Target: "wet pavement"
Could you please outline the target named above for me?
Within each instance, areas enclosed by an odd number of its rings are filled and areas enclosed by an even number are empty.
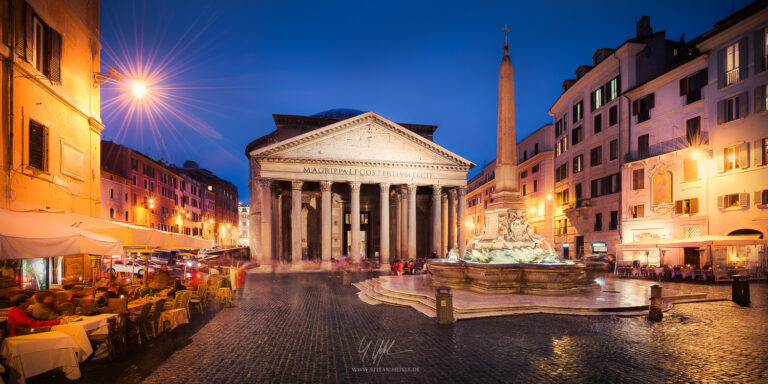
[[[751,283],[752,306],[745,308],[728,301],[682,304],[665,313],[662,323],[653,323],[642,317],[589,317],[538,314],[467,320],[448,326],[438,326],[435,321],[409,308],[364,304],[355,295],[357,288],[341,285],[341,274],[308,273],[291,275],[248,275],[244,295],[235,302],[236,307],[224,309],[205,321],[196,321],[187,331],[188,337],[180,332],[139,347],[111,362],[104,360],[84,363],[82,382],[153,383],[380,382],[465,382],[469,383],[514,382],[625,382],[632,383],[713,382],[768,383],[768,282]],[[730,285],[697,285],[696,291],[706,290],[716,297],[730,297]],[[353,280],[367,279],[370,275],[359,274]]]

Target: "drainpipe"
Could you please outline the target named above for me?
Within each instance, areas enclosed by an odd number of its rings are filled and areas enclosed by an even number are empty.
[[[622,167],[624,162],[621,150],[622,124],[621,125],[622,107],[621,101],[620,99],[618,106],[617,116],[619,120],[618,145],[619,158],[618,159],[619,163],[620,179],[621,181]],[[623,227],[622,223],[623,213],[622,198],[624,185],[620,180],[621,187],[619,193],[619,198],[618,200],[619,204],[617,229],[620,243],[623,243]],[[628,108],[628,116],[627,120],[628,128],[628,152],[630,151],[631,123],[631,110]],[[619,74],[622,73],[620,60],[616,55],[616,50],[612,53],[619,65]],[[618,255],[616,255],[614,266],[614,274],[616,274],[618,263]],[[623,91],[621,97],[627,100],[628,106],[630,105],[630,101]]]
[[[13,166],[13,138],[14,116],[14,89],[15,67],[16,43],[16,26],[15,1],[9,1],[9,37],[10,35],[9,54],[6,63],[8,67],[9,78],[8,93],[8,103],[9,107],[8,116],[8,130],[9,134],[8,141],[8,154],[6,164],[7,168],[6,201],[6,209],[10,204],[11,186],[12,177],[11,173]]]

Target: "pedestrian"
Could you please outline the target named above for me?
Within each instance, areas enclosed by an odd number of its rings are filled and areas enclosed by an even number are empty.
[[[61,315],[61,313],[57,307],[53,304],[54,298],[53,294],[49,291],[39,291],[34,296],[35,303],[32,308],[32,317],[38,320],[57,320]]]

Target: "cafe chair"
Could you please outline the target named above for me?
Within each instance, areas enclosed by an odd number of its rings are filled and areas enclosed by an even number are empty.
[[[191,295],[190,300],[190,306],[194,308],[198,308],[201,315],[204,314],[204,310],[203,303],[206,297],[206,289],[203,285],[197,289],[197,291]]]
[[[135,332],[137,337],[138,344],[141,344],[141,334],[143,330],[145,336],[145,340],[149,338],[149,332],[147,326],[150,320],[152,305],[151,301],[143,305],[139,314],[134,316],[129,316],[128,329],[129,333]]]
[[[158,333],[158,329],[160,325],[158,323],[160,318],[162,314],[165,309],[165,305],[166,299],[160,299],[155,303],[154,310],[150,318],[151,326],[153,333],[153,337],[157,337]]]
[[[108,332],[105,334],[96,334],[89,336],[90,341],[95,344],[103,347],[110,358],[111,359],[115,359],[117,351],[116,349],[118,330],[117,319],[113,317],[108,319],[107,320],[107,324]]]

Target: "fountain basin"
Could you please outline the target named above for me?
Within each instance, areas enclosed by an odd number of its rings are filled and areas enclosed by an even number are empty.
[[[454,262],[441,259],[432,259],[428,261],[434,287],[446,285],[458,289],[468,289],[476,292],[500,294],[516,293],[546,295],[559,295],[576,294],[600,287],[593,279],[588,279],[585,265],[580,263],[570,264],[494,264],[467,262]]]

